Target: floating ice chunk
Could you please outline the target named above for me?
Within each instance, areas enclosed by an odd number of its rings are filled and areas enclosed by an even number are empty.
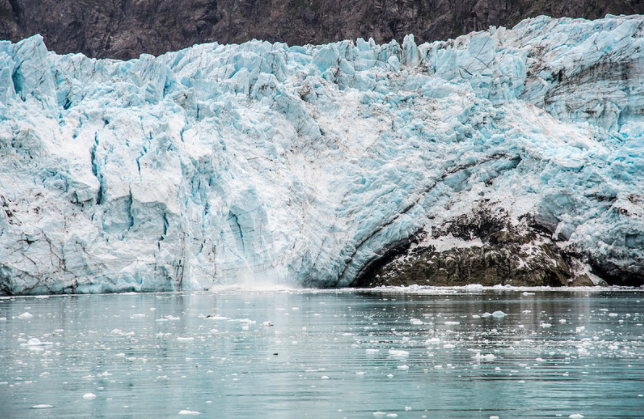
[[[494,354],[481,354],[480,352],[476,352],[478,353],[472,357],[477,360],[488,361],[492,361],[497,358],[496,357]]]
[[[375,354],[379,352],[379,349],[366,349],[366,353],[369,354]]]
[[[447,344],[443,345],[443,348],[448,349],[456,348],[455,347],[455,345],[453,344]]]
[[[145,314],[141,313],[136,313],[131,316],[131,318],[145,318],[146,316]]]
[[[614,313],[612,312],[607,314],[609,315],[607,316],[612,317],[617,317],[618,315],[618,313]]]
[[[31,313],[27,312],[21,314],[17,317],[20,319],[26,319],[24,320],[32,319],[34,317]]]
[[[447,325],[460,325],[460,322],[456,321],[445,321],[444,324]]]
[[[32,406],[32,409],[47,409],[52,408],[55,406],[48,404],[40,404]]]
[[[53,342],[43,342],[41,341],[37,338],[32,338],[26,343],[20,344],[23,346],[36,346],[53,345]]]
[[[387,414],[384,412],[378,411],[373,413],[373,416],[378,417],[383,417]]]
[[[540,327],[545,328],[549,328],[553,325],[552,324],[544,322],[540,324]]]
[[[194,341],[194,337],[177,337],[176,341]]]
[[[425,341],[425,344],[435,344],[440,343],[440,338],[436,337],[432,337],[434,338],[430,338]]]
[[[411,320],[410,318],[410,323],[414,325],[421,325],[425,323],[422,320],[414,318],[412,318]]]
[[[580,419],[584,418],[584,416],[580,414],[576,413],[577,414],[571,414],[569,417],[569,418],[574,419]]]
[[[492,315],[491,313],[487,312],[486,312],[482,314],[481,317],[486,318],[491,317]]]
[[[503,311],[497,310],[492,313],[492,317],[498,318],[502,318],[506,316],[506,315]]]
[[[398,417],[398,415],[394,413],[390,413],[385,416],[388,417],[393,418]]]
[[[83,395],[83,399],[87,400],[91,400],[96,399],[96,395],[93,393],[87,393]]]
[[[478,318],[482,317],[476,314],[474,314],[473,313],[472,318],[476,319],[480,319]]]
[[[5,317],[0,317],[0,321],[7,321],[7,318]]]
[[[324,380],[330,379],[329,378],[329,377],[325,375],[324,375],[320,378]]]
[[[392,356],[397,357],[406,357],[409,355],[409,351],[391,349],[387,352]]]
[[[483,285],[479,284],[469,284],[464,287],[464,288],[469,291],[476,291],[481,290],[484,288]]]
[[[201,413],[197,411],[186,410],[182,410],[177,414],[182,415],[200,415]]]
[[[408,370],[409,368],[409,366],[405,365],[401,365],[397,366],[397,369],[402,370]]]

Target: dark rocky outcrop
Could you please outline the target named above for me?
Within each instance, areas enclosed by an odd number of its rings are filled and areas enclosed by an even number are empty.
[[[408,33],[414,34],[417,41],[443,40],[476,30],[487,29],[490,25],[511,27],[522,19],[539,15],[597,18],[610,14],[644,14],[644,2],[637,0],[572,0],[565,2],[549,0],[473,0],[455,1],[433,0],[290,0],[284,1],[226,0],[0,0],[0,38],[14,42],[37,33],[41,34],[49,48],[59,53],[81,52],[91,57],[128,59],[143,53],[159,54],[203,42],[238,43],[254,39],[285,42],[291,45],[318,44],[341,40],[372,37],[379,43],[402,39]]]
[[[495,213],[485,208],[474,214],[463,215],[432,231],[432,239],[439,241],[447,237],[475,244],[466,246],[456,246],[439,252],[433,244],[423,246],[420,237],[416,239],[416,245],[409,246],[395,257],[388,255],[388,259],[382,263],[374,262],[377,268],[358,278],[354,285],[367,287],[408,285],[461,286],[470,284],[528,286],[591,286],[595,285],[587,274],[575,276],[572,266],[581,263],[584,255],[574,255],[560,248],[544,229],[526,225],[519,227],[512,226],[503,211]]]

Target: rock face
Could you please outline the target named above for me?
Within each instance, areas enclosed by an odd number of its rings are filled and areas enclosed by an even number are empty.
[[[593,286],[594,284],[587,274],[576,276],[568,262],[577,263],[576,258],[558,247],[550,234],[546,234],[524,224],[520,227],[512,225],[507,216],[482,210],[449,220],[444,228],[435,228],[430,237],[418,237],[404,252],[400,252],[392,261],[387,261],[368,274],[357,279],[355,286],[427,285],[434,286],[461,286],[469,284],[527,286]]]
[[[644,14],[644,2],[624,0],[572,0],[564,2],[549,0],[473,0],[455,1],[433,0],[298,0],[276,1],[244,0],[105,0],[0,0],[0,39],[16,41],[38,33],[44,37],[47,46],[58,53],[81,52],[91,57],[127,59],[137,57],[142,53],[160,54],[204,42],[239,43],[254,39],[285,42],[291,45],[320,44],[342,40],[373,37],[379,44],[396,38],[400,43],[406,34],[414,34],[418,42],[445,40],[472,31],[485,30],[490,26],[513,26],[524,18],[537,16],[599,18],[609,14]]]
[[[0,42],[0,293],[94,292],[193,289],[266,281],[318,287],[344,287],[361,281],[409,248],[417,250],[425,265],[411,263],[436,282],[453,283],[479,275],[473,282],[518,281],[556,285],[587,273],[617,284],[644,284],[644,16],[624,16],[592,21],[541,17],[524,21],[512,29],[496,28],[447,41],[417,45],[411,36],[384,44],[361,40],[302,47],[256,41],[238,45],[203,44],[157,57],[147,55],[128,61],[91,59],[81,54],[59,55],[49,52],[38,36],[16,43]]]

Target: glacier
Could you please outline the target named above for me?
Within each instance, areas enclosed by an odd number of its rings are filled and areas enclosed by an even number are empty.
[[[348,287],[379,257],[402,242],[481,208],[506,214],[517,228],[536,222],[559,246],[599,273],[644,283],[644,16],[608,16],[597,21],[540,17],[523,21],[511,29],[493,27],[448,41],[416,45],[412,36],[382,45],[361,39],[324,45],[291,46],[254,41],[238,45],[204,44],[155,57],[147,55],[128,61],[90,59],[80,54],[60,55],[48,51],[40,35],[15,43],[0,41],[0,294],[193,290],[205,290],[217,285],[268,283],[322,287]]]

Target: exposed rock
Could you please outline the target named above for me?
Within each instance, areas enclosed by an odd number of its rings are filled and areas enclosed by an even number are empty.
[[[144,53],[158,54],[204,42],[239,43],[254,39],[285,42],[291,45],[318,44],[341,40],[373,37],[378,44],[395,38],[400,42],[405,35],[411,33],[421,42],[448,39],[472,31],[486,29],[490,26],[512,26],[524,18],[538,16],[599,18],[609,14],[644,14],[644,3],[625,0],[574,0],[563,2],[548,0],[466,0],[461,2],[438,0],[341,0],[293,0],[283,1],[233,0],[146,0],[142,1],[122,0],[101,1],[91,0],[0,0],[0,38],[16,41],[40,32],[49,48],[59,53],[82,52],[91,57],[132,58]]]
[[[578,287],[590,286],[594,286],[595,285],[591,279],[587,274],[583,274],[574,278],[569,284],[569,286]]]
[[[484,208],[478,212],[465,216],[458,217],[444,227],[433,232],[431,239],[422,241],[383,265],[370,276],[361,276],[355,285],[360,286],[404,285],[461,286],[466,284],[529,286],[547,286],[558,287],[568,285],[573,276],[569,262],[574,256],[565,252],[547,235],[527,226],[513,227],[504,214],[492,214],[489,209]],[[579,275],[569,285],[576,286],[594,286],[593,282],[588,275]],[[452,243],[452,248],[438,250],[433,243]]]

